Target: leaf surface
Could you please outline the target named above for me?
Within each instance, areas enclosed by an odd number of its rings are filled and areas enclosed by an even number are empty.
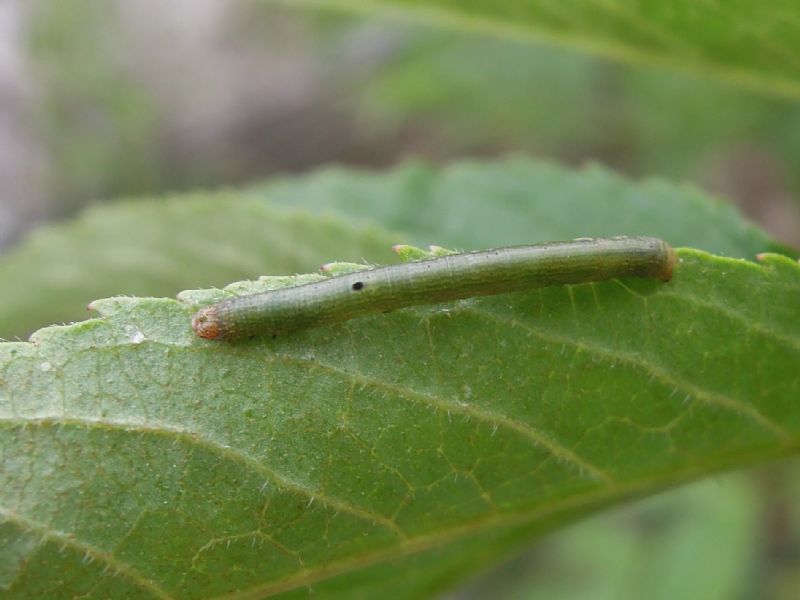
[[[576,171],[521,156],[493,162],[464,161],[439,170],[413,162],[387,173],[368,173],[336,168],[321,170],[312,177],[275,179],[252,188],[249,193],[278,204],[311,210],[314,214],[347,215],[351,221],[364,223],[377,222],[391,229],[406,232],[416,244],[436,244],[464,248],[480,248],[568,239],[587,236],[650,235],[665,239],[675,246],[690,246],[716,254],[751,259],[760,252],[792,253],[745,220],[731,205],[689,185],[678,185],[654,178],[636,183],[595,164]]]
[[[797,452],[799,439],[800,265],[787,258],[769,254],[760,265],[683,249],[675,278],[670,283],[636,280],[556,287],[435,307],[419,307],[281,338],[223,344],[196,339],[189,326],[190,307],[173,300],[117,298],[95,303],[103,318],[38,332],[31,343],[0,344],[0,533],[4,540],[0,576],[9,597],[106,597],[113,591],[143,598],[258,598],[274,593],[306,595],[308,587],[331,596],[387,592],[387,581],[399,581],[396,597],[426,596],[547,529],[602,507],[713,473]]]

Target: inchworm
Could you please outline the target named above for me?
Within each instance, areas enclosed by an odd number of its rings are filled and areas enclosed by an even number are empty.
[[[477,296],[495,295],[551,285],[593,282],[622,277],[646,277],[670,280],[676,260],[674,250],[662,240],[648,237],[613,237],[567,241],[454,254],[344,274],[318,282],[246,296],[230,298],[199,310],[193,317],[192,325],[196,333],[203,338],[228,340],[255,335],[276,335],[344,321],[372,313],[383,313],[410,306],[433,304]]]

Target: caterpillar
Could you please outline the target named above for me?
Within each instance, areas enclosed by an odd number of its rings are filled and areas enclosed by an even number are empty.
[[[664,241],[650,237],[614,237],[610,238],[580,238],[575,240],[453,254],[437,246],[421,260],[424,252],[407,246],[396,247],[396,252],[413,260],[403,264],[374,268],[363,265],[353,267],[361,270],[337,275],[319,282],[226,299],[197,311],[192,318],[192,328],[201,338],[229,340],[256,335],[277,335],[340,322],[370,314],[388,312],[410,306],[434,304],[472,297],[494,295],[553,285],[593,282],[622,277],[657,278],[667,282],[671,277],[676,260],[675,251]],[[349,270],[328,268],[332,273]]]

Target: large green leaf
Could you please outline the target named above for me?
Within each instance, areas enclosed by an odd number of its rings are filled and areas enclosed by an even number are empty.
[[[738,3],[734,5],[686,0],[622,0],[592,3],[552,0],[503,0],[466,2],[462,0],[305,0],[307,4],[329,5],[351,9],[388,12],[417,17],[424,21],[489,32],[501,35],[544,40],[628,61],[645,61],[649,63],[714,74],[731,82],[769,92],[800,96],[800,63],[796,58],[800,50],[797,33],[800,8],[792,1]]]
[[[0,575],[10,597],[98,597],[126,593],[133,597],[261,597],[271,592],[306,593],[306,588],[347,596],[351,585],[366,596],[385,590],[394,576],[398,598],[434,592],[475,565],[507,552],[540,531],[600,507],[718,471],[796,452],[800,441],[799,376],[800,353],[800,265],[772,254],[760,265],[686,250],[672,283],[639,280],[563,287],[398,312],[278,339],[258,339],[234,345],[200,341],[189,328],[190,308],[172,300],[113,299],[97,303],[102,319],[40,331],[30,343],[0,344],[1,547]]]
[[[255,341],[234,346],[201,342],[188,329],[189,308],[171,300],[119,299],[95,303],[105,317],[73,326],[42,330],[31,343],[0,344],[0,511],[0,585],[10,586],[10,597],[108,596],[129,590],[132,597],[210,597],[238,589],[248,598],[272,591],[305,596],[308,587],[329,597],[419,596],[438,592],[550,528],[587,512],[711,472],[793,452],[796,445],[794,398],[798,392],[797,264],[777,257],[763,266],[686,251],[676,279],[668,284],[642,281],[562,288],[428,309],[415,309],[284,339]],[[463,164],[438,172],[414,164],[383,177],[332,171],[259,189],[254,198],[211,197],[106,209],[31,241],[7,262],[27,261],[2,288],[23,294],[40,261],[53,260],[50,274],[115,246],[136,248],[120,231],[142,241],[142,263],[119,271],[145,273],[154,256],[170,261],[160,280],[179,269],[211,268],[217,281],[229,270],[262,271],[251,257],[291,256],[311,249],[309,236],[327,232],[313,261],[361,256],[378,261],[391,236],[364,227],[369,217],[415,232],[415,238],[472,247],[609,232],[652,233],[745,257],[776,246],[731,210],[693,190],[654,182],[632,184],[598,169],[575,173],[519,159],[493,165]],[[120,260],[112,253],[95,263],[97,274],[109,274]],[[321,216],[325,197],[346,218]],[[268,196],[294,207],[275,209],[263,203]],[[94,235],[74,256],[65,251]]]
[[[726,256],[752,259],[756,253],[766,251],[791,252],[745,221],[733,207],[689,185],[675,185],[655,178],[634,183],[596,164],[577,171],[547,163],[519,157],[488,163],[464,161],[440,170],[418,164],[408,164],[388,173],[375,174],[335,168],[320,171],[312,177],[276,179],[254,187],[250,193],[273,202],[308,209],[317,214],[348,215],[351,220],[366,224],[373,220],[407,233],[414,242],[476,248],[574,238],[583,236],[646,235],[660,236],[677,246],[690,246]]]

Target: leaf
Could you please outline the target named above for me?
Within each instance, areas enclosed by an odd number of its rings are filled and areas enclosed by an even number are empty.
[[[198,340],[187,331],[188,309],[171,301],[118,299],[96,303],[109,317],[71,327],[45,330],[37,336],[37,346],[18,344],[0,346],[0,353],[17,356],[0,368],[0,409],[7,411],[12,398],[12,418],[6,421],[8,437],[0,436],[4,466],[0,475],[15,479],[0,484],[13,498],[31,473],[59,472],[60,485],[45,484],[43,480],[25,497],[53,517],[20,525],[20,513],[6,513],[7,521],[0,529],[7,551],[0,553],[0,581],[20,581],[26,595],[51,597],[85,585],[99,598],[132,585],[134,596],[160,595],[164,589],[181,597],[211,597],[231,579],[234,587],[250,575],[262,586],[305,596],[307,585],[330,596],[352,597],[356,592],[371,598],[382,592],[414,598],[447,589],[455,580],[529,541],[534,534],[625,496],[626,490],[592,497],[591,502],[524,500],[521,508],[479,515],[480,528],[461,513],[476,500],[464,489],[465,481],[442,479],[438,486],[449,486],[432,504],[431,520],[451,529],[398,544],[382,524],[346,510],[344,523],[336,513],[338,497],[323,494],[334,479],[350,483],[344,501],[387,502],[398,489],[392,473],[383,473],[383,456],[371,456],[362,442],[375,432],[366,425],[389,429],[387,448],[399,439],[400,467],[424,478],[430,460],[452,459],[421,452],[422,458],[402,456],[404,436],[416,442],[424,432],[454,428],[446,449],[459,457],[466,438],[466,452],[485,460],[473,443],[481,435],[469,433],[474,421],[446,423],[410,413],[394,417],[401,406],[374,404],[372,397],[387,403],[404,388],[384,388],[355,374],[302,369],[302,361],[275,369],[264,358],[263,341],[250,347],[197,347]],[[218,268],[237,268],[236,245],[254,240],[241,234],[265,223],[274,210],[259,203],[271,195],[297,208],[310,210],[319,219],[321,194],[330,194],[336,207],[348,215],[348,226],[340,225],[337,242],[352,242],[346,235],[357,235],[365,216],[378,215],[394,229],[402,221],[410,229],[433,233],[433,241],[466,247],[482,247],[468,241],[471,234],[503,240],[500,228],[507,227],[509,235],[530,234],[521,241],[560,237],[572,227],[580,233],[629,222],[636,232],[664,232],[723,241],[734,255],[751,256],[753,252],[774,247],[767,237],[745,223],[734,211],[688,188],[675,188],[662,183],[632,184],[597,169],[575,174],[521,159],[490,165],[467,163],[437,173],[425,167],[411,165],[387,176],[382,187],[379,177],[329,171],[304,183],[284,182],[242,201],[241,213],[232,198],[225,211],[190,202],[183,209],[176,200],[161,207],[146,205],[152,238],[145,247],[169,246],[170,229],[181,240],[181,226],[200,230],[196,251],[230,258]],[[455,361],[461,369],[474,368],[469,378],[488,383],[500,381],[482,366],[480,353],[493,350],[510,365],[489,361],[496,368],[522,369],[529,357],[502,346],[504,336],[489,329],[473,339],[471,329],[485,327],[481,320],[451,329],[440,329],[456,319],[435,311],[421,311],[422,318],[437,324],[436,337],[423,336],[414,310],[375,320],[377,327],[355,322],[344,328],[357,327],[346,340],[329,329],[320,346],[315,337],[295,339],[295,349],[302,359],[317,363],[316,350],[323,346],[334,361],[349,368],[363,364],[383,376],[398,377],[402,385],[428,384],[432,373],[462,394],[463,372],[441,370],[440,350],[476,349],[474,359]],[[251,525],[256,504],[262,509],[267,497],[292,524],[280,533],[305,544],[303,553],[321,551],[313,568],[298,568],[274,543],[270,555],[263,554],[267,538],[258,533],[250,536],[229,533]],[[287,219],[274,228],[278,238],[291,248],[307,248],[306,216],[284,210]],[[287,469],[264,497],[254,491],[254,476],[262,486],[267,477],[255,463],[238,464],[233,453],[243,448],[228,444],[226,435],[235,437],[262,467]],[[368,401],[354,404],[363,427],[355,433],[338,429],[340,414],[347,415],[345,399],[368,397]],[[103,219],[129,224],[111,231],[139,231],[125,218],[132,207],[124,206],[106,212]],[[615,376],[606,392],[610,370],[591,383],[602,392],[599,402],[618,391]],[[545,366],[565,360],[539,343],[533,349],[545,358],[531,364]],[[555,324],[568,314],[550,290],[542,297],[553,307]],[[526,374],[515,401],[544,383]],[[263,395],[272,376],[276,378],[280,407]],[[712,462],[691,476],[679,470],[669,473],[677,482],[720,467]],[[539,457],[536,447],[511,457],[521,470],[525,461]],[[185,569],[187,553],[212,563],[210,567]],[[50,234],[67,249],[73,242],[68,228]],[[35,412],[21,428],[15,419],[18,405]],[[178,266],[204,265],[188,252]],[[64,555],[60,547],[77,538],[83,542]],[[588,403],[571,407],[570,418],[579,418]],[[746,273],[762,269],[745,263],[731,262]],[[732,456],[730,465],[738,466],[756,458]],[[673,209],[659,213],[657,202],[674,201]],[[728,279],[730,297],[741,296],[741,289]],[[567,488],[584,478],[574,474],[564,477]],[[20,359],[30,368],[14,381],[9,373],[19,374]],[[661,479],[650,487],[629,493],[646,493],[666,483]],[[19,442],[21,433],[39,434],[29,443]],[[61,350],[60,362],[39,355]],[[127,538],[114,544],[119,528],[126,528]],[[205,247],[212,242],[228,252],[209,252]],[[70,407],[70,411],[52,417],[55,406]],[[601,210],[593,205],[595,193],[604,198]],[[789,323],[794,317],[791,303],[784,303]],[[264,570],[287,568],[285,578]],[[342,257],[339,252],[315,259],[319,261]],[[53,558],[53,534],[58,542],[58,558]],[[330,527],[345,527],[331,538],[328,532]],[[437,227],[449,230],[445,237],[434,234]],[[786,450],[769,446],[765,455]],[[476,347],[489,332],[491,342]],[[320,491],[331,504],[320,505]],[[50,545],[42,545],[42,535],[49,535]],[[18,289],[26,271],[12,284]],[[780,319],[774,329],[787,332]],[[614,327],[614,315],[602,325]],[[144,507],[131,523],[131,512]],[[218,539],[199,552],[200,536],[204,545]],[[64,584],[65,572],[76,575]],[[403,212],[413,217],[398,222]],[[361,539],[365,550],[354,549]],[[221,360],[220,352],[234,354]],[[108,459],[121,456],[123,464]],[[686,234],[675,222],[685,223]],[[538,412],[529,416],[537,424]],[[790,376],[779,368],[784,381]],[[428,345],[439,339],[439,348]]]
[[[2,545],[0,572],[9,597],[107,596],[205,598],[217,597],[256,598],[280,592],[375,596],[399,580],[394,597],[424,597],[547,529],[597,509],[716,472],[795,453],[800,441],[800,373],[800,265],[784,256],[766,255],[759,264],[683,250],[675,278],[670,283],[636,280],[563,287],[402,311],[281,338],[222,344],[196,339],[189,326],[190,308],[173,300],[118,298],[95,303],[103,318],[38,332],[30,343],[0,344],[0,505]]]
[[[380,12],[413,17],[425,22],[445,24],[460,29],[472,29],[502,36],[538,40],[576,48],[623,61],[642,62],[713,75],[733,83],[760,91],[800,97],[800,64],[796,59],[799,49],[795,23],[800,17],[800,9],[793,3],[740,3],[734,6],[678,0],[658,0],[647,2],[628,0],[590,4],[577,2],[504,0],[489,2],[464,2],[460,0],[305,0],[306,4],[341,7],[352,10]]]
[[[389,173],[374,174],[335,168],[323,170],[311,177],[275,179],[254,187],[250,194],[293,207],[303,207],[317,214],[347,215],[351,220],[366,223],[377,221],[389,228],[407,232],[414,243],[476,248],[541,242],[586,236],[651,235],[664,238],[676,246],[691,246],[716,254],[752,259],[756,253],[770,251],[795,255],[743,219],[733,207],[689,185],[675,185],[655,178],[635,183],[595,164],[577,171],[522,157],[494,162],[464,161],[438,171],[420,164],[408,164]]]
[[[0,335],[8,337],[30,333],[32,329],[54,322],[86,318],[85,306],[95,298],[117,294],[148,296],[174,295],[186,286],[221,285],[235,279],[255,277],[265,273],[288,274],[314,269],[334,255],[343,260],[362,260],[366,255],[377,261],[391,258],[390,245],[403,239],[370,226],[361,225],[357,228],[339,218],[319,218],[302,211],[291,211],[269,206],[259,199],[246,199],[233,192],[187,194],[158,201],[123,202],[115,206],[94,208],[75,221],[38,232],[0,262],[0,288],[8,291],[0,296]]]

